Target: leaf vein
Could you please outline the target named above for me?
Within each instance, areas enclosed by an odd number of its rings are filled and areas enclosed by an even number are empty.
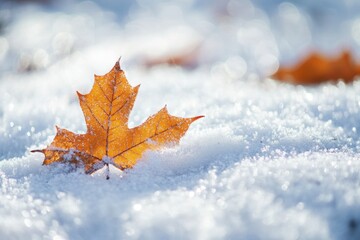
[[[149,137],[143,140],[136,144],[135,144],[119,153],[114,156],[113,158],[115,158],[122,155],[123,154],[128,151],[129,151],[134,148],[144,143],[148,140],[153,138],[166,132],[178,126],[180,124],[175,124],[164,130]]]
[[[89,110],[91,114],[99,125],[100,125],[103,130],[106,130],[104,126],[102,125],[104,124],[101,124],[97,117],[95,115],[92,110],[89,106],[86,101],[82,101],[84,102],[86,106]]]
[[[100,83],[101,82],[95,81],[99,87],[101,91],[105,97],[110,103],[111,101],[110,100],[106,94]]]

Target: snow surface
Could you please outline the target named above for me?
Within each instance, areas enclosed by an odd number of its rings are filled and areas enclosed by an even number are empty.
[[[68,0],[44,5],[0,2],[0,239],[360,239],[360,139],[360,83],[305,87],[277,83],[267,77],[276,70],[280,62],[289,65],[315,48],[330,55],[338,53],[343,47],[351,48],[355,54],[360,50],[360,19],[357,15],[360,9],[359,1],[302,1],[284,2],[277,0],[208,1],[194,0],[160,1],[112,1],[80,2]],[[166,104],[171,114],[187,117],[201,115],[206,116],[193,124],[178,146],[155,152],[148,152],[134,168],[122,173],[112,167],[110,180],[105,180],[105,171],[89,176],[80,171],[71,172],[58,165],[42,166],[43,155],[29,150],[43,148],[53,140],[56,125],[77,132],[85,132],[85,124],[75,92],[87,93],[91,89],[94,73],[100,75],[106,73],[120,56],[122,67],[132,85],[142,84],[132,113],[130,126],[136,126]],[[144,61],[191,51],[197,45],[196,57],[187,67],[159,65],[148,68]]]

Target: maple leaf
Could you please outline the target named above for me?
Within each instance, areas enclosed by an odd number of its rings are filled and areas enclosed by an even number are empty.
[[[84,134],[76,134],[65,129],[57,128],[57,133],[52,143],[44,149],[31,151],[34,152],[42,152],[45,156],[43,164],[46,165],[56,162],[71,163],[77,166],[84,166],[86,174],[90,174],[105,166],[109,169],[109,163],[122,170],[130,168],[136,164],[146,150],[151,149],[156,149],[170,143],[177,143],[188,129],[191,123],[204,116],[199,116],[191,118],[183,118],[170,115],[167,110],[166,106],[157,113],[149,117],[142,125],[132,128],[128,128],[128,122],[129,116],[134,104],[140,85],[133,87],[129,84],[125,76],[124,72],[120,67],[118,60],[111,71],[103,76],[95,76],[94,84],[89,94],[83,95],[78,92],[79,101],[84,115],[88,131]]]
[[[349,51],[343,51],[340,55],[334,58],[330,58],[321,54],[315,52],[311,54],[296,65],[291,68],[280,67],[278,71],[273,75],[274,79],[286,82],[297,84],[305,84],[303,85],[317,84],[329,81],[336,81],[341,80],[347,83],[352,82],[360,73],[360,66],[356,64],[356,63]]]

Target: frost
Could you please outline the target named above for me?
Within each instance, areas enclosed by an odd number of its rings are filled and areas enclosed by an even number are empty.
[[[71,161],[73,159],[74,153],[74,149],[69,149],[71,150],[67,153],[63,155],[63,158],[67,161]]]
[[[112,158],[108,156],[104,156],[102,159],[102,162],[106,164],[112,164],[113,162],[113,158]]]
[[[148,144],[152,145],[156,145],[156,141],[155,141],[151,139],[147,139],[146,142]]]

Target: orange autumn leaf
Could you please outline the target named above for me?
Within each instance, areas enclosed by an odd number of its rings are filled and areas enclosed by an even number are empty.
[[[102,76],[96,76],[93,87],[89,94],[83,95],[78,93],[80,103],[85,119],[88,131],[84,134],[77,134],[65,129],[61,129],[57,127],[57,133],[52,143],[46,148],[42,150],[35,150],[32,152],[41,152],[46,156],[43,164],[47,165],[55,162],[72,163],[78,166],[84,166],[86,174],[90,174],[103,167],[111,164],[122,170],[130,168],[136,164],[146,150],[151,149],[156,149],[167,144],[178,142],[188,129],[191,123],[204,116],[199,116],[191,118],[183,118],[170,115],[165,107],[155,114],[147,119],[142,125],[132,128],[128,128],[128,119],[136,98],[138,92],[139,86],[133,87],[129,84],[124,73],[120,66],[118,61],[110,72]]]
[[[330,58],[318,53],[312,53],[306,58],[293,67],[288,68],[284,67],[280,67],[279,69],[273,76],[274,79],[295,84],[301,84],[306,85],[317,84],[325,82],[334,81],[338,81],[340,80],[346,83],[352,82],[356,76],[360,75],[360,67],[355,61],[349,51],[343,51],[340,55],[334,58]]]

